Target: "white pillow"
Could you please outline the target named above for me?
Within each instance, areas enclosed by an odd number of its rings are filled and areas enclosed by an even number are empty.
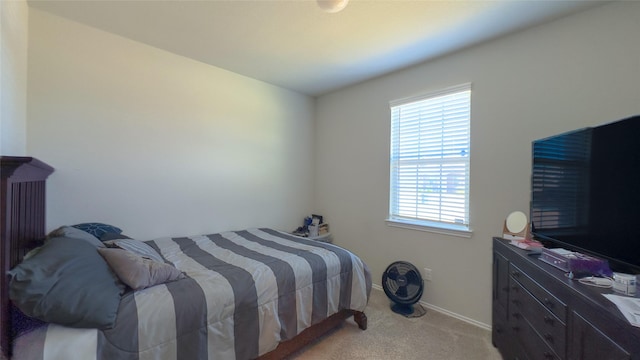
[[[161,263],[165,262],[161,255],[154,249],[152,247],[141,241],[132,239],[118,239],[114,240],[111,240],[103,242],[108,245],[112,245],[135,254],[141,257],[153,260]]]

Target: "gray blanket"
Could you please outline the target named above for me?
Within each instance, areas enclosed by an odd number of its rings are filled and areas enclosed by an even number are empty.
[[[275,349],[279,342],[292,338],[308,327],[343,309],[365,310],[371,286],[370,274],[364,263],[355,255],[334,245],[300,238],[270,229],[252,229],[250,230],[184,238],[162,238],[147,242],[169,262],[189,276],[185,279],[126,294],[122,298],[115,327],[104,331],[93,329],[74,329],[51,324],[18,338],[14,346],[15,359],[252,359]]]

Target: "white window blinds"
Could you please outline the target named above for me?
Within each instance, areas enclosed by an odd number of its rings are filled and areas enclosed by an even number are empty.
[[[470,125],[470,107],[471,85],[466,84],[428,95],[391,102],[390,208],[389,220],[436,227],[461,226],[468,229]]]

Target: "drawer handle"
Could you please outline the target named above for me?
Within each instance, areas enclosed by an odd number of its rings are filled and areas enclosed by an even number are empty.
[[[554,307],[554,305],[553,301],[552,301],[548,298],[544,298],[543,303],[544,301],[544,303],[547,307],[552,308]]]
[[[516,299],[512,300],[512,303],[515,305],[519,305],[520,303],[520,301]]]
[[[554,320],[551,316],[544,316],[544,322],[549,325],[553,325],[555,321]]]
[[[517,292],[518,292],[518,287],[515,285],[514,285],[511,287],[512,291]]]
[[[512,315],[515,319],[519,319],[521,316],[521,314],[516,312],[517,313],[513,313]]]
[[[547,359],[555,359],[555,356],[550,352],[547,351],[543,353],[544,358]]]
[[[513,270],[512,272],[512,276],[517,277],[521,276],[520,275],[520,272],[519,271]]]
[[[544,339],[551,343],[555,342],[552,340],[554,340],[553,335],[552,335],[548,333],[547,333],[543,336],[544,338]]]

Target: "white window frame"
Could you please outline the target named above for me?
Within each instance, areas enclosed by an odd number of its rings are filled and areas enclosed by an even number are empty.
[[[463,237],[471,237],[469,217],[470,131],[471,103],[471,84],[467,83],[436,91],[390,102],[391,131],[389,209],[388,225]],[[415,178],[409,174],[408,169],[417,173]],[[443,133],[451,134],[455,133],[455,141],[453,136],[445,137]],[[407,114],[403,119],[402,110]]]

